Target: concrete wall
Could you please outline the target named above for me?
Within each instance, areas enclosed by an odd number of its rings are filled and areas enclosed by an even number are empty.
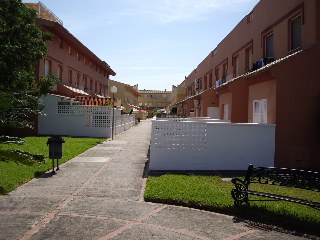
[[[256,166],[274,166],[275,136],[275,125],[240,124],[195,121],[186,121],[182,122],[166,120],[153,120],[152,125],[152,136],[150,154],[150,161],[149,170],[246,170],[249,164],[253,164]]]
[[[43,135],[53,135],[74,136],[97,137],[110,138],[112,133],[112,108],[104,106],[94,106],[72,105],[73,101],[66,100],[62,97],[51,95],[42,98],[42,100],[45,104],[45,107],[43,111],[44,115],[38,117],[38,134]],[[115,110],[115,131],[114,136],[132,127],[135,122],[134,115],[121,115],[121,110]]]
[[[320,44],[319,45],[307,51],[301,53],[299,57],[295,57],[272,69],[272,74],[277,78],[277,88],[276,93],[277,103],[276,116],[277,114],[276,149],[276,162],[278,166],[309,169],[320,170],[320,79],[317,73],[319,68]]]

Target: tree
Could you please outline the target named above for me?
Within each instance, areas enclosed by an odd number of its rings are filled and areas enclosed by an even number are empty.
[[[31,127],[31,122],[28,121],[28,117],[41,113],[42,106],[39,101],[40,96],[47,93],[53,85],[57,83],[57,79],[53,76],[43,77],[37,80],[35,74],[35,66],[45,57],[47,50],[47,43],[52,37],[50,33],[41,30],[35,23],[36,17],[36,12],[28,8],[19,0],[1,0],[0,5],[0,127]]]

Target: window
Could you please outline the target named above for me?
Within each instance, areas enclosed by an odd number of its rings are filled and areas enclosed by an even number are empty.
[[[212,79],[212,72],[210,72],[209,77],[209,88],[212,88],[213,84]]]
[[[63,48],[63,40],[61,39],[59,39],[59,46],[62,50]]]
[[[57,72],[57,76],[60,81],[62,81],[62,65],[59,64],[58,67]]]
[[[237,77],[239,74],[239,57],[238,55],[234,57],[233,60],[233,77]]]
[[[254,100],[253,103],[253,122],[256,123],[267,123],[267,99],[261,99],[259,100]]]
[[[44,62],[45,66],[45,76],[47,76],[51,74],[52,74],[52,61],[47,59],[45,59],[45,64]]]
[[[302,19],[301,14],[290,21],[290,51],[297,49],[299,49],[301,46],[301,33]]]
[[[202,78],[198,78],[200,79],[196,79],[195,82],[195,91],[200,92],[202,89]]]
[[[253,62],[252,64],[252,46],[245,49],[245,70],[246,72],[251,70]]]
[[[219,80],[219,67],[216,67],[215,70],[215,74],[216,80]]]
[[[68,73],[69,84],[72,85],[72,70],[70,69],[69,68]]]
[[[77,86],[79,89],[80,81],[80,73],[77,73]]]
[[[267,35],[264,38],[265,42],[264,40],[265,48],[265,57],[270,58],[274,58],[273,47],[273,33],[271,33]]]
[[[208,87],[207,80],[208,79],[206,74],[204,77],[204,89],[205,91]]]
[[[226,81],[227,73],[227,63],[224,63],[223,66],[223,70],[222,75],[223,83],[227,82]]]
[[[83,81],[85,82],[84,86],[86,86],[84,88],[86,92],[87,89],[87,78],[84,74],[83,76]]]
[[[93,85],[92,87],[93,83],[93,79],[90,79],[90,88],[88,89],[92,90],[92,89]]]

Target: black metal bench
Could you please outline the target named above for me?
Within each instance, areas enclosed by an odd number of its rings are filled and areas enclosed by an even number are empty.
[[[320,172],[309,171],[293,169],[284,168],[268,167],[260,167],[254,168],[252,164],[248,167],[244,180],[237,178],[233,178],[232,182],[236,187],[231,192],[232,197],[236,206],[249,203],[249,199],[248,195],[252,195],[278,200],[291,202],[309,206],[314,208],[320,210],[320,202],[316,202],[310,201],[303,199],[280,195],[271,193],[255,191],[249,190],[250,183],[268,184],[305,189],[318,192],[320,191]]]

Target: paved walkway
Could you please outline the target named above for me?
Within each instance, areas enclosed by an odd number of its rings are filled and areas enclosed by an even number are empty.
[[[107,141],[91,149],[60,166],[60,170],[57,175],[46,174],[25,184],[8,195],[0,197],[0,239],[156,239],[278,239],[303,239],[297,236],[270,230],[256,228],[247,224],[246,222],[237,220],[230,216],[187,208],[160,204],[143,202],[143,193],[146,180],[144,170],[150,141],[151,129],[151,121],[148,120],[115,137],[113,141]]]

